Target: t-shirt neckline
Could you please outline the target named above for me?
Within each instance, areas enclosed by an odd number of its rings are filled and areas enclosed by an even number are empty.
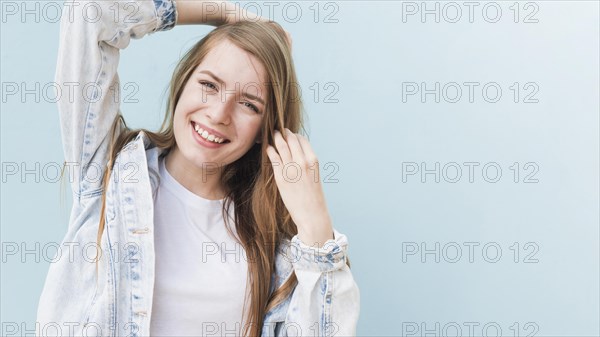
[[[221,208],[225,199],[221,199],[213,200],[204,198],[190,191],[175,179],[168,171],[165,164],[165,156],[159,162],[160,177],[165,180],[165,181],[160,184],[163,185],[175,195],[180,200],[193,207],[212,208],[216,209]]]

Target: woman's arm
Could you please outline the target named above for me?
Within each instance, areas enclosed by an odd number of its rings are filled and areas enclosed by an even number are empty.
[[[65,0],[60,25],[60,35],[55,80],[62,92],[58,105],[64,154],[72,186],[74,201],[97,194],[101,189],[101,179],[107,163],[110,138],[109,130],[119,111],[119,78],[117,72],[120,51],[129,45],[131,38],[139,39],[152,32],[171,29],[175,23],[175,8],[171,0],[140,1],[134,2],[122,0],[109,1]]]
[[[238,21],[243,15],[242,10],[235,4],[231,2],[225,1],[188,0],[175,0],[178,11],[177,25],[204,24],[218,26],[225,23],[233,21]]]

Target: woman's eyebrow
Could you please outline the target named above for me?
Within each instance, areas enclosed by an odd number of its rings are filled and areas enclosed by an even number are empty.
[[[209,70],[202,70],[198,72],[200,73],[204,73],[210,76],[215,80],[224,86],[225,82],[223,80]],[[265,104],[262,98],[256,96],[243,91],[242,95],[252,100],[254,100],[262,104],[262,105],[266,105]]]
[[[252,100],[254,100],[262,104],[263,105],[265,105],[264,101],[261,98],[254,95],[250,94],[246,92],[244,92],[243,95],[244,96]]]
[[[222,84],[225,84],[225,82],[220,78],[211,72],[212,71],[206,70],[202,70],[198,72],[207,74],[212,77],[218,82]]]

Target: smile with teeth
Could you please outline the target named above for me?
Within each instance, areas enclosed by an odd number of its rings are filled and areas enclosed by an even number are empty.
[[[209,133],[205,130],[204,130],[198,125],[194,123],[194,128],[197,133],[202,137],[207,140],[212,142],[222,144],[220,143],[229,142],[225,139],[221,138]]]

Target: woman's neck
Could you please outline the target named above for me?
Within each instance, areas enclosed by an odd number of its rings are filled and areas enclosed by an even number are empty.
[[[216,168],[213,166],[199,167],[185,158],[176,147],[165,156],[165,166],[170,175],[189,191],[205,199],[212,200],[218,200],[223,199],[225,195],[224,190],[221,185],[220,178],[222,172],[221,168]]]

